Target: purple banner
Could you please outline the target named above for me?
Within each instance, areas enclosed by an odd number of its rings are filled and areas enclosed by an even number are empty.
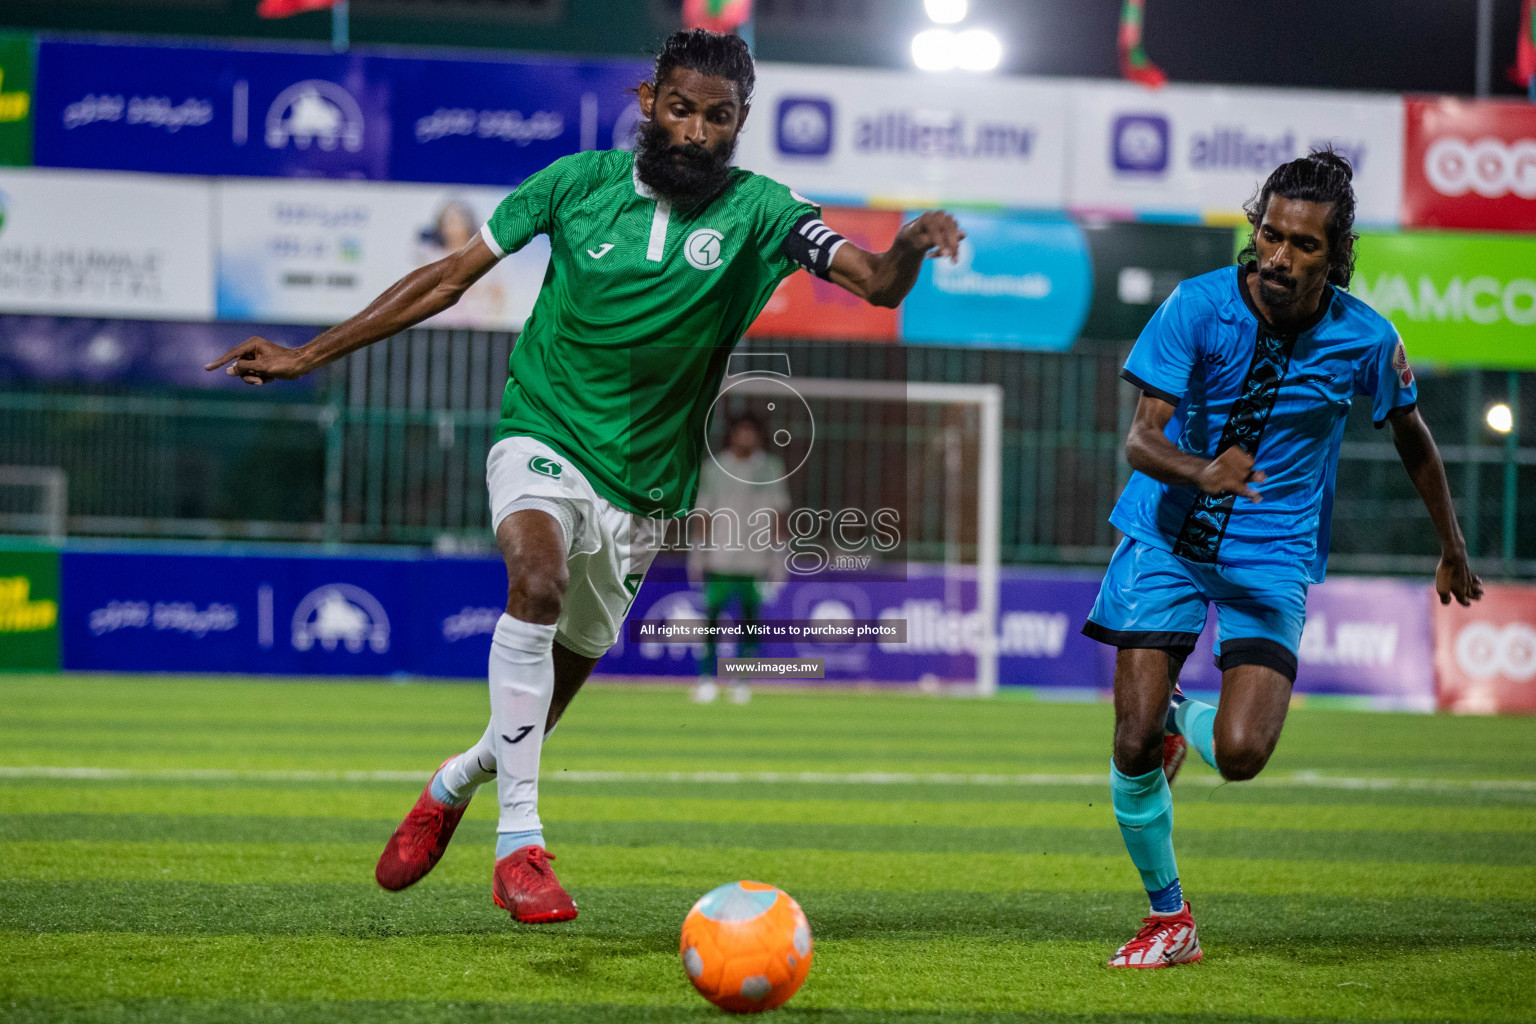
[[[223,373],[206,373],[202,367],[254,333],[290,347],[309,341],[315,332],[310,328],[290,326],[280,327],[230,323],[221,324],[15,315],[0,317],[0,386],[16,381],[102,383],[232,390],[246,387],[238,379]],[[314,390],[314,379],[306,377],[285,385],[286,389]]]
[[[348,558],[277,555],[71,552],[61,562],[63,667],[78,670],[225,672],[479,677],[505,594],[505,572],[496,558]],[[758,655],[823,659],[828,681],[904,684],[973,679],[979,632],[974,583],[931,566],[912,566],[907,582],[869,581],[835,574],[781,588],[762,605],[763,619],[905,621],[907,642],[765,643]],[[1297,693],[1359,697],[1381,707],[1432,709],[1434,697],[1428,600],[1422,582],[1336,577],[1311,590]],[[1000,684],[1046,691],[1108,691],[1112,686],[1114,651],[1079,634],[1098,588],[1099,574],[1016,569],[1003,572],[998,636]],[[598,666],[599,675],[689,677],[697,675],[704,645],[687,641],[636,642],[623,637]],[[681,566],[664,561],[655,567],[635,598],[631,618],[673,624],[703,620],[702,593],[688,585]],[[1209,691],[1219,688],[1208,631],[1181,674],[1186,690]],[[720,643],[719,656],[738,656],[734,643]]]
[[[1331,576],[1324,583],[1311,587],[1307,602],[1307,620],[1301,641],[1296,693],[1306,694],[1370,697],[1385,707],[1432,711],[1434,702],[1432,638],[1425,581]],[[1197,647],[1184,667],[1180,680],[1186,690],[1218,690],[1221,677],[1212,660],[1216,618],[1212,615]]]

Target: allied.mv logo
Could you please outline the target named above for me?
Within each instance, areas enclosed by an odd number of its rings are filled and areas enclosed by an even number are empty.
[[[529,469],[536,473],[553,478],[558,478],[564,469],[561,464],[551,459],[541,456],[533,456],[529,462]]]
[[[698,270],[705,271],[714,269],[722,264],[723,234],[715,229],[701,228],[689,235],[685,243],[684,254],[689,263]]]

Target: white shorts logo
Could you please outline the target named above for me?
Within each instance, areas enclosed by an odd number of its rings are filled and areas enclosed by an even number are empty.
[[[1471,191],[1485,198],[1498,198],[1512,193],[1521,199],[1536,199],[1536,139],[1524,139],[1511,143],[1493,138],[1482,138],[1470,144],[1459,138],[1447,136],[1434,143],[1425,154],[1424,173],[1435,191],[1450,197],[1459,197]]]
[[[1465,626],[1457,636],[1454,645],[1455,658],[1460,668],[1469,675],[1478,678],[1501,676],[1522,683],[1536,677],[1536,629],[1525,623],[1512,623],[1501,627],[1481,621]]]
[[[339,641],[350,653],[361,653],[365,644],[375,653],[382,654],[388,652],[390,626],[383,605],[367,591],[349,584],[336,583],[320,587],[306,595],[298,604],[292,620],[292,646],[301,652],[310,650],[317,641],[325,651],[334,651]]]
[[[707,271],[718,267],[723,263],[722,252],[723,234],[713,229],[701,228],[690,234],[685,243],[684,253],[687,260],[696,270]]]

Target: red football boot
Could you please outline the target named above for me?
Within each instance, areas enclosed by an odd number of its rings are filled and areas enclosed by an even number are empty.
[[[1179,914],[1166,916],[1150,916],[1143,919],[1143,926],[1131,941],[1122,946],[1109,960],[1107,966],[1115,968],[1156,969],[1197,962],[1203,957],[1189,903],[1185,902]]]
[[[469,803],[453,806],[440,803],[431,794],[431,780],[401,824],[391,836],[376,866],[375,876],[379,886],[392,891],[403,890],[427,875],[440,860]],[[439,772],[452,758],[439,765]]]
[[[519,848],[496,862],[493,875],[493,899],[497,906],[509,911],[515,920],[525,923],[551,923],[572,920],[578,915],[576,904],[560,884],[548,862],[555,858],[539,845],[530,845]]]
[[[1166,717],[1165,733],[1163,749],[1163,768],[1167,783],[1171,785],[1175,780],[1188,753],[1188,743],[1185,737],[1176,731],[1176,709],[1186,698],[1176,681],[1172,693],[1169,710]]]

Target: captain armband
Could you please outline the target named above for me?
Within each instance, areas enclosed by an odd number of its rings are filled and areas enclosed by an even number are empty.
[[[807,213],[798,221],[781,246],[781,252],[787,258],[822,279],[829,279],[832,261],[837,248],[848,240],[829,227],[815,213]]]

